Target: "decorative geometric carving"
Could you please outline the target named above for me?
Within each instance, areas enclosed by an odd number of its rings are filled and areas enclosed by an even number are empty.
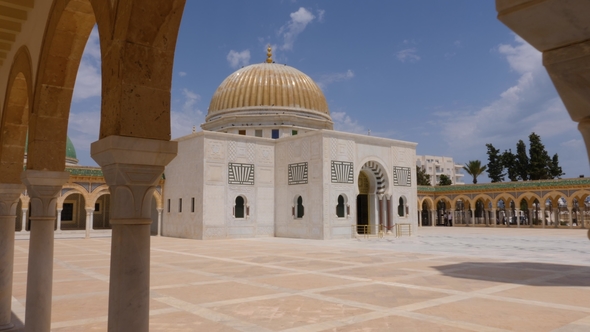
[[[271,147],[263,146],[265,147],[260,147],[257,154],[257,159],[258,163],[262,164],[271,165],[274,163],[274,159],[273,148]]]
[[[248,161],[252,163],[255,161],[256,155],[256,151],[255,144],[251,143],[248,143],[246,149],[247,153]]]
[[[301,151],[302,159],[305,160],[309,160],[310,158],[310,141],[307,139],[303,141],[301,147]]]
[[[411,168],[407,167],[400,167],[394,166],[393,172],[394,174],[394,186],[411,186]]]
[[[81,186],[85,189],[86,189],[87,192],[91,192],[90,187],[90,183],[84,182],[74,182],[77,184]]]
[[[92,192],[99,187],[105,184],[103,183],[91,183],[90,190],[90,192]]]
[[[220,160],[224,159],[225,157],[224,143],[219,141],[213,140],[209,140],[208,138],[207,143],[206,151],[207,151],[206,157],[208,158]]]
[[[236,159],[237,155],[237,143],[234,141],[229,141],[228,144],[228,158],[233,161]]]
[[[336,159],[338,156],[338,140],[334,138],[331,138],[330,141],[330,155],[332,159]]]
[[[334,159],[331,163],[331,183],[343,183],[354,184],[354,167],[352,162],[334,161]]]
[[[229,163],[228,166],[228,184],[250,185],[254,185],[254,164]]]
[[[347,143],[348,156],[348,160],[354,160],[355,146],[353,141],[352,140],[348,140]]]
[[[304,184],[308,184],[308,162],[301,162],[303,163],[288,164],[288,185]]]

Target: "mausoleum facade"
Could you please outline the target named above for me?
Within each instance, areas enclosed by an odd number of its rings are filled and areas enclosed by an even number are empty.
[[[417,224],[416,210],[408,208],[417,205],[417,188],[415,172],[416,143],[334,131],[326,100],[321,90],[310,77],[292,67],[272,62],[269,48],[267,63],[249,65],[237,71],[224,80],[213,96],[202,131],[178,138],[178,155],[166,168],[162,235],[187,238],[206,239],[274,236],[313,239],[349,238],[359,232],[391,231],[395,223]]]

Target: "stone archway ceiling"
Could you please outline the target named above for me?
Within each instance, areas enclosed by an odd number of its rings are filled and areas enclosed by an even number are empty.
[[[22,28],[23,23],[28,19],[28,12],[34,8],[34,0],[0,0],[0,67],[4,65],[8,53],[12,48],[15,41]]]

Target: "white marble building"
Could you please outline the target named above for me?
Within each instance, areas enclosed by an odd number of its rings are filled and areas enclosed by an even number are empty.
[[[385,231],[392,230],[395,223],[407,223],[417,227],[417,190],[415,168],[415,143],[334,131],[325,97],[317,85],[306,75],[294,68],[272,62],[269,49],[268,62],[244,67],[231,75],[220,85],[212,99],[203,130],[178,139],[178,155],[165,169],[164,206],[162,232],[165,236],[206,239],[277,236],[282,237],[320,239],[350,238],[356,232],[376,232],[381,228]]]

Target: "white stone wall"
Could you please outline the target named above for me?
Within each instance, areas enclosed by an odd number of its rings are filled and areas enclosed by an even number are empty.
[[[283,237],[317,239],[323,239],[323,186],[322,173],[324,172],[322,162],[322,137],[316,132],[295,136],[278,140],[276,146],[277,155],[275,161],[277,166],[276,183],[275,237]],[[301,163],[308,162],[308,179],[307,184],[288,184],[288,170],[289,164]],[[299,219],[293,216],[293,208],[296,204],[296,196],[302,196],[305,215]]]
[[[363,165],[369,161],[378,163],[386,178],[384,197],[391,197],[392,223],[410,223],[413,227],[417,225],[416,209],[417,195],[416,177],[414,164],[416,144],[388,139],[331,131],[315,131],[274,140],[249,136],[210,132],[197,133],[179,139],[179,155],[166,169],[165,200],[163,224],[164,235],[202,239],[231,238],[268,236],[315,239],[327,239],[350,238],[353,234],[352,226],[356,224],[356,201],[358,193],[358,177]],[[253,164],[255,173],[253,185],[229,183],[228,163]],[[332,182],[332,161],[354,163],[352,179],[344,183]],[[288,174],[289,164],[307,163],[307,183],[289,184]],[[411,171],[411,186],[397,186],[394,182],[394,166],[405,167]],[[233,212],[236,196],[245,197],[249,213],[245,218],[235,218]],[[339,218],[336,213],[338,195],[343,195],[349,208],[345,217]],[[303,197],[304,214],[303,218],[296,218],[293,214],[297,196]],[[401,196],[405,197],[408,214],[402,217],[397,216],[397,205]],[[378,223],[378,195],[373,195],[371,206],[374,224]],[[178,212],[178,198],[183,198],[183,212]],[[190,211],[192,196],[196,199],[195,213]],[[168,213],[168,199],[171,199],[171,209]]]
[[[165,236],[200,239],[202,238],[203,186],[202,187],[203,169],[203,135],[193,134],[178,141],[178,154],[165,169],[166,180],[164,186],[164,209],[162,219],[162,234]],[[180,197],[183,201],[183,208],[182,213],[178,211]],[[191,201],[193,197],[195,200],[195,211],[191,212]]]
[[[206,193],[203,199],[204,210],[203,217],[203,239],[274,236],[274,226],[272,217],[274,213],[274,141],[254,137],[218,134],[208,132],[205,136],[205,151],[209,151],[205,156],[205,162],[206,176],[204,180]],[[236,163],[254,165],[254,184],[229,184],[229,163]],[[234,218],[234,211],[235,199],[239,196],[244,196],[247,214],[244,218]]]

